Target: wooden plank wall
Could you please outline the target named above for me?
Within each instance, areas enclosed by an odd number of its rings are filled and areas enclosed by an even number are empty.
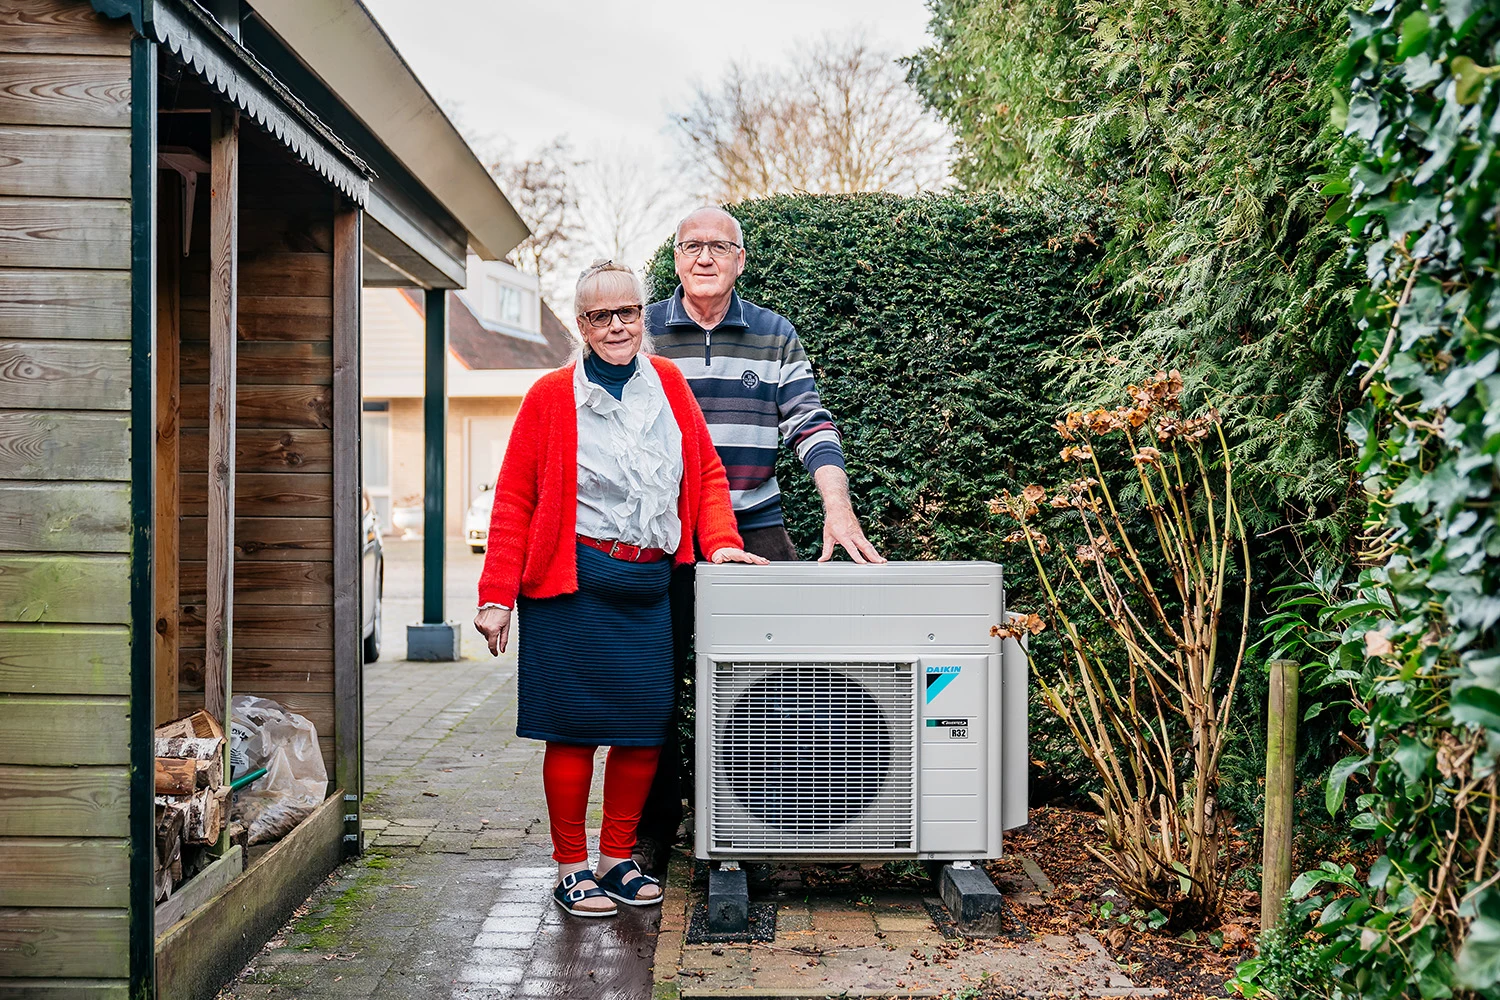
[[[130,32],[127,23],[104,21],[80,0],[0,0],[0,994],[125,997],[128,971],[129,746],[130,306]]]
[[[270,144],[249,122],[241,130],[240,255],[239,264],[233,664],[233,695],[252,694],[275,699],[316,725],[330,779],[334,777],[332,388],[333,191]],[[192,251],[182,271],[181,608],[180,705],[186,712],[203,705],[206,577],[208,314],[206,185],[200,184]]]

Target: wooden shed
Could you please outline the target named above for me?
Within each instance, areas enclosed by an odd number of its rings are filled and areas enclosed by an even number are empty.
[[[524,224],[357,0],[0,0],[0,995],[20,997],[206,997],[239,968],[329,870],[361,844],[361,533],[359,336],[362,286],[424,288],[429,300],[427,355],[445,348],[444,290],[463,285],[466,254],[503,255],[526,235]],[[268,849],[222,850],[211,877],[162,915],[153,898],[154,727],[199,707],[225,722],[231,695],[268,696],[315,723],[330,780],[328,800],[291,835]],[[429,374],[428,432],[439,478],[444,406],[441,373]],[[441,565],[442,531],[427,553]]]

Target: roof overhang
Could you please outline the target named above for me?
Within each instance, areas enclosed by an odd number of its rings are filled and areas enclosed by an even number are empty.
[[[109,17],[129,16],[138,32],[166,48],[201,79],[357,205],[366,207],[371,169],[245,48],[198,4],[188,0],[160,0],[132,3],[121,0],[93,0],[94,8]]]
[[[365,127],[463,227],[470,249],[485,259],[500,259],[529,235],[527,227],[478,158],[396,50],[376,21],[358,0],[251,0],[251,7],[268,28],[358,117]]]

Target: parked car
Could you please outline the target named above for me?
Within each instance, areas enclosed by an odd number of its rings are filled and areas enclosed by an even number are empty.
[[[362,556],[362,617],[363,661],[368,663],[379,660],[382,630],[381,622],[383,587],[383,541],[379,521],[368,494],[364,492],[362,528],[363,539]]]
[[[490,524],[494,495],[493,488],[488,484],[484,484],[468,508],[465,517],[465,531],[467,540],[472,552],[480,555],[486,551],[488,530]]]

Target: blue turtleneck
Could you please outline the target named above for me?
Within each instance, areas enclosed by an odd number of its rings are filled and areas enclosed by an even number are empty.
[[[612,364],[604,361],[592,352],[584,356],[583,364],[586,377],[600,386],[617,400],[621,400],[624,386],[636,370],[637,362],[635,357],[623,365]]]

